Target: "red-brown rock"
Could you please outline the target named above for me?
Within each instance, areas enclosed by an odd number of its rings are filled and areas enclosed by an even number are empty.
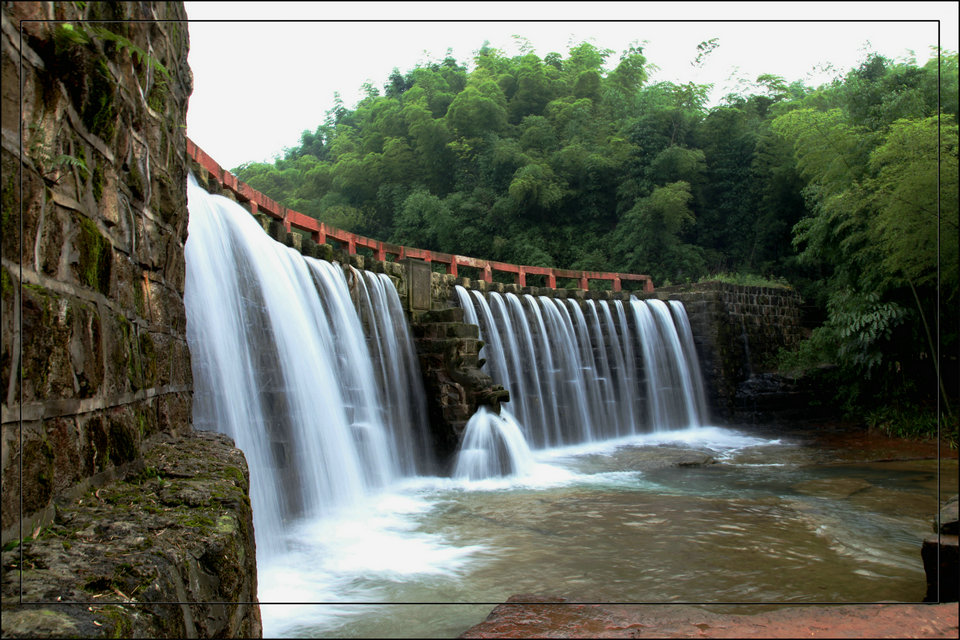
[[[792,606],[752,615],[715,613],[704,607],[687,605],[617,605],[572,603],[561,597],[517,595],[495,608],[484,622],[469,629],[460,638],[692,638],[956,638],[958,631],[958,609],[956,604],[880,604],[824,606]]]

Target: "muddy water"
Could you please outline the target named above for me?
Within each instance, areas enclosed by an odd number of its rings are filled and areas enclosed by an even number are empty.
[[[926,587],[918,548],[937,509],[938,482],[945,493],[957,487],[957,456],[936,459],[936,449],[835,430],[817,432],[710,428],[678,435],[650,437],[596,447],[539,452],[537,469],[527,478],[473,483],[423,477],[399,487],[376,502],[306,529],[287,565],[261,568],[261,601],[343,603],[289,606],[263,605],[265,635],[352,637],[454,637],[485,618],[492,606],[517,593],[553,594],[584,602],[729,603],[729,612],[747,613],[777,602],[836,603],[922,600]]]

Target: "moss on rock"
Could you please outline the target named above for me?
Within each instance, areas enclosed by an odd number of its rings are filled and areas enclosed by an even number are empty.
[[[79,253],[78,273],[80,281],[106,295],[109,291],[110,277],[112,262],[112,245],[99,231],[95,223],[87,217],[77,215],[76,220],[79,232],[77,241]]]

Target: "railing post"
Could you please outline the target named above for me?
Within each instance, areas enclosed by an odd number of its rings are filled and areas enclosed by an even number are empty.
[[[517,281],[518,285],[522,287],[526,286],[526,272],[523,266],[519,266],[517,276]]]
[[[447,269],[447,273],[456,277],[458,275],[457,268],[457,264],[456,257],[453,255]]]
[[[619,275],[615,275],[613,279],[613,283],[612,288],[613,292],[621,292],[621,280]]]
[[[547,276],[547,286],[552,289],[556,289],[556,278],[555,274],[551,268],[550,272]]]
[[[643,288],[644,292],[653,292],[654,290],[652,279],[648,278],[644,280],[644,286]]]
[[[492,268],[488,261],[486,262],[483,269],[483,273],[482,277],[485,282],[490,283],[492,282]]]
[[[590,289],[589,288],[589,284],[586,275],[582,275],[579,280],[579,284],[581,289],[586,290]]]

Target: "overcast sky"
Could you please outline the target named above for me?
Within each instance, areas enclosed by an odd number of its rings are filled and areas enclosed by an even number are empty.
[[[224,167],[231,168],[248,161],[268,161],[299,142],[300,132],[320,126],[338,91],[347,107],[355,107],[365,81],[381,89],[395,66],[404,74],[419,63],[443,59],[450,48],[457,61],[472,67],[473,54],[486,41],[511,56],[520,52],[514,34],[528,39],[539,57],[555,51],[565,57],[570,45],[585,41],[616,52],[607,59],[611,69],[630,43],[641,42],[648,62],[660,68],[650,74],[650,81],[714,83],[713,102],[764,72],[816,86],[860,64],[869,50],[900,60],[913,54],[920,64],[928,60],[939,35],[943,49],[958,51],[957,2],[776,2],[764,3],[684,2],[421,2],[186,2],[190,36],[189,62],[195,79],[186,122],[189,136]],[[692,65],[698,43],[716,37],[720,44],[698,71]]]

